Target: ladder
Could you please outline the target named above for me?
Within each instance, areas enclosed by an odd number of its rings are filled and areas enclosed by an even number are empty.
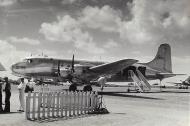
[[[134,81],[140,92],[145,92],[143,91],[149,90],[147,91],[151,90],[151,86],[148,82],[147,80],[139,70],[136,70],[137,73],[136,74],[131,70],[129,70],[129,73],[133,81]]]

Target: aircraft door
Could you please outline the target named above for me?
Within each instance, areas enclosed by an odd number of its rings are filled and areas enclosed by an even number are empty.
[[[140,66],[139,68],[138,66],[138,70],[142,73],[145,78],[146,76],[146,67],[144,67]]]
[[[136,72],[136,67],[135,66],[131,66],[127,67],[127,68],[123,70],[123,75],[121,75],[125,77],[125,81],[126,80],[130,81],[131,80],[131,76],[129,72],[129,70],[132,70],[135,74]]]

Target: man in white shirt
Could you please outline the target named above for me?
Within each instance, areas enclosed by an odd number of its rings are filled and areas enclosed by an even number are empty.
[[[24,112],[25,108],[25,104],[24,95],[24,90],[26,85],[24,81],[24,78],[21,78],[21,82],[18,86],[17,89],[18,87],[19,92],[19,96],[20,106],[18,111],[23,112]]]
[[[106,77],[102,76],[98,79],[98,83],[101,87],[101,90],[102,92],[105,85],[106,81],[107,83]]]

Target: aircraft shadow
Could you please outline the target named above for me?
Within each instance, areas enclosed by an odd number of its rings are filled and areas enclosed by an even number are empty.
[[[133,95],[125,94],[111,93],[103,93],[103,95],[114,96],[125,97],[138,98],[146,99],[159,100],[163,100],[165,99],[157,98],[150,97],[140,96]]]
[[[167,93],[190,93],[190,91],[162,91],[160,92]]]
[[[21,112],[2,112],[4,113],[0,113],[1,114],[12,114],[23,113]]]

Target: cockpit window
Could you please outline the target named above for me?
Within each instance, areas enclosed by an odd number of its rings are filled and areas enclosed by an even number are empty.
[[[24,60],[23,61],[23,62],[28,63],[32,63],[34,61],[31,59],[26,59]]]
[[[32,63],[34,61],[31,59],[27,61],[30,63]]]

